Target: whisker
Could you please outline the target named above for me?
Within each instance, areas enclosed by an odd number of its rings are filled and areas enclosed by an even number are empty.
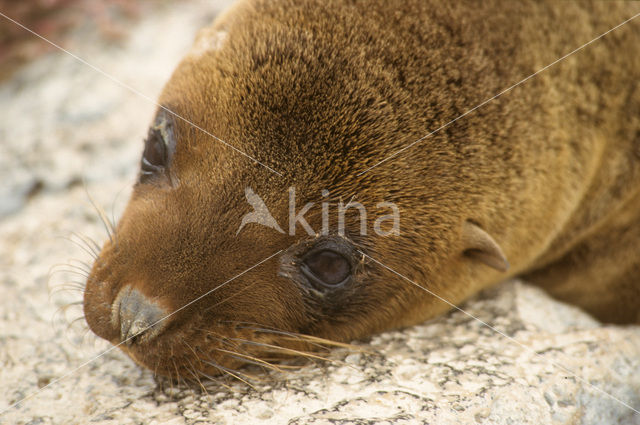
[[[209,333],[212,338],[230,347],[233,351],[227,350],[220,348],[214,348],[215,350],[226,353],[231,357],[242,362],[255,365],[280,372],[284,372],[283,369],[287,367],[282,365],[279,367],[271,363],[266,360],[257,358],[248,354],[237,344],[224,338],[216,337],[212,331],[196,328],[202,331]]]
[[[100,244],[99,244],[91,237],[87,235],[80,235],[93,246],[97,254],[99,254],[101,250]]]
[[[117,202],[119,197],[125,189],[125,188],[129,186],[124,186],[115,196],[111,205],[111,214],[110,225],[112,229],[115,229],[116,225],[115,214],[116,201]],[[114,234],[115,234],[115,230],[113,230]],[[116,239],[116,244],[117,242],[117,237]]]
[[[96,211],[102,223],[109,238],[112,245],[114,242],[115,229],[109,225],[111,224],[108,219],[107,219],[103,209],[99,207],[89,192],[85,182],[84,186],[86,194],[91,204]]]
[[[94,259],[97,259],[98,255],[94,253],[92,249],[84,244],[83,244],[78,241],[77,241],[70,237],[64,236],[59,237],[73,244],[81,249],[90,256]],[[73,237],[73,232],[72,235]]]
[[[204,393],[208,395],[208,393],[205,387],[200,380],[198,375],[190,371],[204,391]],[[199,361],[200,361],[199,357],[195,350],[185,341],[181,341],[192,351],[195,357]],[[189,364],[195,373],[198,369],[194,366],[188,358],[189,357],[185,357],[185,359]]]
[[[66,273],[78,275],[84,278],[88,278],[89,274],[83,270],[79,271],[80,270],[67,269],[61,268],[61,267],[57,269],[52,273]]]
[[[82,293],[85,291],[85,286],[84,282],[76,281],[69,281],[65,282],[59,283],[49,289],[51,291],[51,295],[55,294],[59,292],[68,291],[78,291]]]
[[[271,359],[259,359],[252,356],[245,351],[241,347],[238,343],[229,340],[229,337],[225,337],[215,332],[206,329],[196,328],[197,329],[208,333],[210,337],[230,347],[234,351],[223,350],[225,349],[214,348],[219,351],[224,351],[248,358],[253,359],[257,361],[262,361],[271,364],[267,361]],[[281,369],[285,366],[280,365]],[[274,364],[270,366],[276,367]],[[274,359],[277,360],[283,360],[281,359]]]
[[[325,346],[329,346],[339,348],[343,348],[352,351],[369,354],[373,354],[374,353],[359,346],[352,344],[329,340],[322,338],[309,335],[300,334],[298,335],[294,335],[288,336],[284,339],[309,342],[311,345],[327,349],[329,349]]]
[[[285,336],[287,340],[308,342],[312,345],[316,347],[320,348],[324,350],[329,350],[325,345],[328,345],[343,347],[347,347],[350,345],[328,340],[325,342],[320,338],[315,339],[315,338],[307,335],[294,333],[283,331],[270,329],[260,328],[256,328],[247,326],[242,328],[253,330],[259,332],[267,333]],[[322,346],[321,341],[326,344]]]
[[[72,258],[69,260],[69,264],[77,263],[78,265],[83,267],[87,272],[90,272],[92,269],[92,265],[84,261],[78,259]]]
[[[254,345],[273,349],[278,352],[283,352],[300,356],[302,357],[315,359],[320,360],[327,362],[336,362],[336,360],[326,358],[312,353],[279,346],[271,344],[261,342],[246,340],[239,338],[233,338],[231,339],[244,343],[242,344]]]
[[[185,340],[180,341],[185,345],[192,351],[196,358],[199,358],[198,354],[195,351]],[[188,362],[188,357],[187,360]]]
[[[261,381],[255,376],[240,372],[236,370],[232,370],[221,365],[214,361],[208,354],[203,352],[202,350],[198,349],[209,361],[203,360],[199,360],[205,363],[215,367],[222,371],[227,373],[234,377],[234,378],[238,379],[238,375],[237,377],[236,374],[243,376],[249,380],[253,379],[254,380]]]
[[[172,398],[175,393],[173,384],[174,383],[173,372],[170,367],[166,367],[166,369],[169,381],[170,387],[170,391]],[[177,368],[173,359],[172,358],[172,362],[174,362],[174,367],[177,371]]]
[[[154,362],[153,373],[153,377],[156,378],[158,377],[157,372],[158,370],[159,362],[157,361]],[[160,384],[160,380],[156,379],[156,382]],[[161,389],[162,391],[162,388]]]
[[[211,381],[223,386],[224,387],[228,390],[232,392],[236,392],[237,391],[230,386],[224,383],[220,382],[220,378],[219,380],[218,377],[214,377],[207,374],[201,371],[197,371],[200,375],[210,380]]]
[[[229,341],[225,338],[220,337],[220,334],[218,337],[212,332],[204,330],[206,331],[204,332],[208,332],[210,337],[216,340],[221,343],[231,347],[233,349],[239,349],[238,345],[230,341]]]
[[[197,382],[199,386],[206,395],[208,396],[209,394],[206,388],[200,379],[200,377],[197,372],[197,369],[193,368],[193,366],[189,360],[187,359],[190,365],[193,369],[191,369],[187,368],[187,370],[193,377]]]
[[[67,281],[61,282],[55,285],[54,285],[52,289],[61,286],[68,285],[79,288],[84,288],[86,283],[84,280],[69,280]]]
[[[95,334],[91,333],[91,329],[87,326],[85,330],[83,332],[81,338],[81,343],[84,344],[88,334],[90,336],[95,336]],[[94,340],[95,342],[95,339]]]
[[[203,363],[210,365],[226,373],[247,385],[257,392],[257,388],[253,385],[247,380],[239,376],[239,375],[248,376],[246,375],[236,371],[232,371],[227,368],[224,367],[213,362],[205,360],[202,360]]]
[[[84,319],[84,315],[77,317],[69,322],[68,322],[66,327],[64,331],[65,331],[65,338],[69,341],[71,341],[68,334],[76,323],[79,321]],[[89,330],[88,327],[84,330],[84,334],[82,336],[83,341],[86,334],[86,332]]]
[[[93,253],[94,258],[97,258],[99,256],[100,248],[96,242],[91,238],[73,231],[70,235],[74,236],[84,243],[87,248]]]
[[[207,329],[199,328],[194,328],[206,333],[212,338],[230,347],[235,353],[249,355],[243,350],[242,350],[241,346],[233,341],[230,340],[229,337],[223,335],[211,330]]]
[[[262,368],[262,369],[279,371],[280,372],[285,372],[280,369],[272,367],[267,366],[264,364],[271,364],[269,363],[264,361],[260,362],[255,361],[244,358],[244,357],[232,354],[227,354],[228,356],[229,357],[239,361],[243,363],[243,365],[245,364],[257,366]]]
[[[77,322],[85,319],[84,315],[83,315],[81,316],[80,316],[76,318],[71,321],[70,325],[72,325]]]
[[[62,267],[69,267],[77,272],[88,273],[90,272],[90,268],[87,263],[81,262],[83,261],[73,259],[69,259],[67,263],[57,263],[51,266],[49,270],[49,274],[53,274],[66,271],[69,271],[69,269],[62,269]]]
[[[248,355],[230,351],[225,349],[215,348],[218,351],[223,352],[238,360],[240,360],[256,365],[262,366],[272,370],[274,370],[282,373],[284,371],[275,365],[260,359],[253,356]]]
[[[61,306],[57,308],[52,317],[52,324],[59,317],[65,322],[67,322],[67,327],[66,331],[68,331],[71,325],[72,324],[67,321],[66,314],[69,309],[70,308],[79,304],[81,304],[81,301],[77,301],[75,302],[71,302]]]
[[[231,371],[227,370],[220,365],[218,364],[210,358],[208,359],[210,360],[200,360],[204,363],[214,367],[224,374],[222,375],[225,376],[230,376],[235,377],[229,372]]]
[[[81,305],[83,304],[83,301],[82,300],[70,302],[60,308],[67,309],[72,306]]]
[[[315,364],[316,360],[330,363],[347,364],[342,361],[322,356],[314,352],[304,351],[263,342],[249,340],[238,337],[227,337],[208,329],[198,328],[196,329],[207,333],[212,338],[232,348],[228,351],[223,348],[214,348],[218,351],[223,352],[232,357],[245,363],[251,364],[279,372],[284,373],[286,369],[291,370],[300,368],[300,366],[294,365],[285,365],[281,363],[283,359],[282,357],[269,358],[262,356],[258,358],[245,352],[246,351],[241,349],[242,345],[251,345],[266,348],[281,355],[291,356],[304,358]],[[318,337],[280,330],[271,329],[262,327],[243,326],[238,328],[251,330],[277,335],[283,339],[305,343],[328,351],[330,346],[345,348],[349,350],[364,353],[370,353],[361,347],[350,344],[333,341]],[[247,325],[250,322],[243,322],[229,321],[228,323]],[[279,363],[277,366],[270,362],[275,361]]]
[[[178,387],[182,386],[180,380],[180,376],[179,371],[177,367],[177,365],[172,355],[172,362],[174,366],[176,373],[177,385]]]
[[[200,386],[204,392],[204,393],[208,395],[208,393],[205,387],[200,380],[198,374],[196,373],[197,369],[191,362],[188,358],[185,357],[185,360],[188,362],[191,369],[187,368],[187,371],[193,376]],[[186,343],[185,341],[182,342]]]
[[[77,298],[77,294],[83,295],[86,291],[86,287],[85,282],[76,280],[70,280],[62,282],[51,285],[50,282],[47,282],[47,288],[49,301],[52,302],[53,298],[58,294],[65,293],[73,293],[75,298]]]
[[[72,320],[68,323],[66,327],[65,332],[69,332],[75,323],[76,323],[80,320],[84,319],[84,315],[82,315]]]
[[[277,329],[264,326],[256,323],[237,321],[227,321],[227,323],[235,324],[248,325],[247,326],[238,327],[242,329],[248,329],[260,332],[269,333],[287,336],[292,338],[292,340],[300,340],[311,343],[315,346],[325,349],[327,345],[330,346],[348,349],[354,351],[368,353],[368,351],[357,345],[335,341],[311,335]]]

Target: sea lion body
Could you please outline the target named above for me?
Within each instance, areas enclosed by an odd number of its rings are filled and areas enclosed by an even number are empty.
[[[639,2],[498,2],[251,0],[240,2],[200,34],[193,49],[178,66],[160,97],[161,108],[146,141],[140,177],[112,240],[105,244],[87,282],[84,309],[88,324],[95,333],[115,343],[129,338],[124,349],[137,361],[159,374],[188,378],[242,365],[241,355],[263,358],[277,347],[301,348],[307,344],[290,336],[304,334],[344,342],[387,329],[414,324],[445,312],[451,306],[408,281],[414,282],[454,304],[510,276],[523,275],[561,299],[580,305],[601,320],[620,323],[639,322],[640,276],[640,20],[631,21],[487,103],[490,98],[640,12]],[[392,203],[400,210],[400,231],[383,237],[372,231],[377,204]],[[364,235],[355,210],[346,214],[345,232],[336,232],[335,205],[353,199],[369,212]],[[263,226],[241,218],[252,211],[248,193],[258,195],[278,225]],[[308,202],[316,203],[303,216],[315,233],[312,237],[299,222],[290,227],[290,190],[294,187],[297,212]],[[329,232],[323,232],[322,202],[329,200]],[[370,167],[420,138],[421,142],[362,174]],[[480,104],[484,104],[458,120],[446,124]]]

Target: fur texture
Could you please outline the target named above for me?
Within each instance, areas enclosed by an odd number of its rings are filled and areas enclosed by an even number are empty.
[[[278,176],[183,121],[169,115],[176,147],[165,180],[138,183],[116,231],[116,243],[107,242],[94,267],[85,293],[85,314],[90,327],[100,336],[119,343],[117,319],[113,319],[112,304],[122,288],[129,285],[172,312],[280,250],[286,250],[169,318],[160,336],[130,345],[126,350],[142,364],[161,374],[187,377],[194,371],[217,373],[203,359],[231,368],[242,363],[218,350],[235,337],[297,348],[305,344],[278,339],[238,324],[246,324],[348,342],[390,328],[410,325],[443,313],[450,307],[365,257],[358,259],[350,286],[319,297],[286,272],[285,260],[293,262],[315,240],[298,227],[295,237],[251,223],[236,235],[242,216],[251,210],[244,197],[247,186],[260,195],[279,224],[288,223],[288,188],[295,185],[298,209],[307,202],[317,202],[305,217],[313,229],[321,228],[321,189],[329,190],[332,203],[353,198],[373,213],[379,201],[393,202],[400,207],[401,227],[399,236],[360,235],[356,215],[348,214],[347,239],[362,251],[453,303],[460,303],[481,289],[517,274],[545,287],[552,295],[583,307],[601,320],[620,323],[640,322],[640,35],[640,19],[630,22],[385,163],[360,176],[360,172],[639,12],[640,2],[481,2],[318,0],[247,0],[238,4],[201,33],[193,51],[180,63],[160,97],[161,104],[285,175]],[[497,242],[512,266],[506,274],[470,257],[462,233],[466,222],[474,222]],[[236,351],[265,358],[264,347],[234,347]]]

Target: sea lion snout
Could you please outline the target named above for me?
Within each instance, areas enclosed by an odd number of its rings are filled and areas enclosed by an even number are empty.
[[[121,290],[118,296],[112,306],[112,314],[111,321],[114,326],[120,329],[120,340],[130,345],[139,340],[149,341],[159,334],[165,328],[168,321],[170,312],[163,308],[157,303],[148,298],[139,291],[134,288],[127,286]]]

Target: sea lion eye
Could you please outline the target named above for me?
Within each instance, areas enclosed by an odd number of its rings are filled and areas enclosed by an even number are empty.
[[[339,286],[344,283],[350,277],[351,271],[351,267],[349,262],[343,255],[331,250],[323,250],[313,253],[306,258],[301,265],[301,271],[306,277],[314,283],[326,286],[333,287]]]
[[[175,148],[173,140],[173,136],[170,125],[165,116],[161,115],[156,119],[156,124],[149,129],[148,135],[145,141],[145,145],[141,161],[140,183],[148,183],[150,179],[166,172],[173,152]]]
[[[151,129],[147,138],[145,141],[145,146],[141,162],[141,167],[143,175],[157,172],[164,168],[166,161],[166,146],[158,132],[153,129]]]

